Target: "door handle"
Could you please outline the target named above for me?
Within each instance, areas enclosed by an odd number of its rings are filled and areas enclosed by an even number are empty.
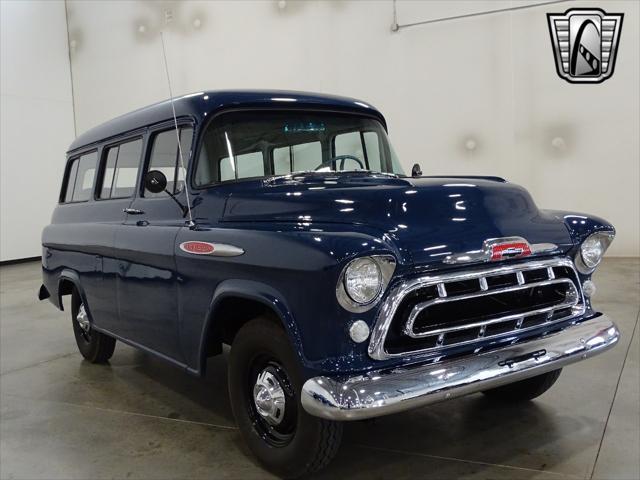
[[[131,215],[137,215],[144,214],[144,211],[138,209],[132,208],[125,208],[124,207],[123,212]]]

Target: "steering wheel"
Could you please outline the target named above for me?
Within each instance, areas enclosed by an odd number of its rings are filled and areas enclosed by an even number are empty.
[[[345,160],[350,159],[356,161],[359,165],[361,169],[365,170],[365,167],[362,161],[358,158],[354,156],[350,155],[341,155],[330,158],[329,160],[322,162],[319,166],[315,168],[315,172],[327,166],[331,166],[341,160],[340,171],[344,169]]]

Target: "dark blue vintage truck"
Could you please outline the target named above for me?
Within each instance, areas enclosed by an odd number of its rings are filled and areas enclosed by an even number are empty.
[[[500,401],[528,401],[550,388],[564,366],[603,352],[617,343],[620,331],[607,316],[593,310],[589,299],[596,289],[590,278],[614,236],[614,227],[595,216],[538,209],[527,191],[498,177],[423,177],[418,165],[406,176],[388,140],[385,118],[372,105],[353,99],[306,93],[275,91],[206,91],[184,96],[129,113],[84,133],[70,146],[59,200],[50,225],[43,231],[43,283],[38,296],[63,309],[62,296],[69,295],[73,329],[80,353],[90,362],[105,362],[113,355],[116,339],[139,348],[197,375],[204,375],[208,357],[222,353],[223,344],[229,344],[229,393],[236,422],[253,453],[268,470],[285,477],[297,477],[324,467],[337,452],[344,421],[377,417],[480,391]]]

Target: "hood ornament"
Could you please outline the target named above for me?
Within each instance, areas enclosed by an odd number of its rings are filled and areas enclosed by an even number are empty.
[[[487,262],[499,261],[511,259],[522,258],[535,254],[557,251],[558,245],[551,243],[543,243],[531,244],[525,239],[521,237],[505,237],[503,238],[494,238],[485,240],[481,250],[470,251],[462,254],[446,256],[443,261],[447,264],[457,264]]]

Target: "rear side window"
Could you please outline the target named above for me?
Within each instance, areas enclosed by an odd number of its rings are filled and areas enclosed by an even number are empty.
[[[72,202],[73,192],[74,188],[76,179],[79,160],[78,158],[72,160],[69,169],[66,184],[66,191],[63,200],[65,202]]]
[[[68,174],[63,202],[77,202],[89,200],[91,196],[97,161],[97,152],[95,151],[81,156],[72,160],[68,170]]]
[[[193,130],[191,127],[184,127],[179,130],[180,144],[180,149],[178,149],[178,143],[175,129],[164,131],[157,134],[153,139],[150,161],[148,170],[159,170],[167,177],[167,190],[174,194],[181,192],[184,187],[185,172],[190,156],[190,152]],[[145,189],[143,196],[148,197],[167,196],[163,192],[155,194]],[[180,157],[180,151],[181,149],[185,164],[182,168]]]
[[[99,190],[99,198],[103,199],[114,198],[124,198],[132,196],[136,186],[142,149],[142,139],[138,139],[133,141],[128,142],[108,148],[104,157],[105,166],[103,170],[102,179]]]

